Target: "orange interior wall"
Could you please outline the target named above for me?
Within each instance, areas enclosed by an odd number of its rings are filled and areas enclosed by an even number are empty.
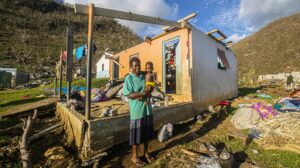
[[[162,83],[163,73],[163,67],[162,63],[163,59],[163,42],[178,37],[180,38],[180,47],[181,47],[180,51],[182,67],[181,72],[182,70],[182,99],[189,101],[191,100],[191,77],[189,73],[189,69],[190,69],[189,65],[191,65],[191,57],[187,55],[190,53],[191,49],[191,33],[189,29],[185,28],[178,30],[161,35],[153,38],[151,42],[143,42],[135,46],[125,50],[115,55],[119,55],[119,63],[124,66],[124,68],[120,67],[119,70],[119,78],[124,78],[126,74],[130,73],[129,62],[130,55],[138,54],[141,61],[141,70],[145,70],[145,62],[151,61],[154,66],[154,70],[157,74],[157,80]],[[112,79],[112,61],[110,67],[110,75]]]

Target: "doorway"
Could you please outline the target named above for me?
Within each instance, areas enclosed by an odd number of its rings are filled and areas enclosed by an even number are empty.
[[[119,65],[115,64],[117,63],[112,62],[113,66],[113,79],[119,79]],[[119,62],[119,59],[114,60],[117,62]]]
[[[176,94],[180,93],[181,89],[181,65],[180,46],[180,39],[178,38],[173,38],[173,39],[163,42],[163,86],[163,91],[168,94]]]

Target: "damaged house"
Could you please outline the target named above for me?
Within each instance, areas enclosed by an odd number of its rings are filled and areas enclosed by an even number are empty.
[[[157,79],[162,85],[161,89],[171,98],[167,103],[163,101],[153,110],[153,114],[155,130],[168,123],[177,123],[194,117],[206,110],[209,105],[215,104],[223,100],[235,97],[238,93],[237,80],[237,64],[235,56],[222,40],[227,37],[217,29],[210,32],[204,33],[188,23],[188,20],[196,15],[184,18],[177,22],[130,13],[95,7],[92,5],[88,6],[75,4],[75,12],[89,15],[89,28],[91,28],[93,23],[93,15],[124,19],[167,26],[163,33],[152,38],[145,38],[144,42],[120,52],[116,54],[109,64],[109,77],[112,79],[124,79],[126,75],[130,72],[129,64],[129,60],[134,57],[138,57],[141,61],[141,70],[145,69],[145,63],[151,61],[154,65],[154,71],[157,75]],[[128,141],[129,121],[129,107],[127,102],[120,99],[112,99],[108,101],[93,103],[87,97],[84,115],[72,108],[68,108],[65,102],[57,102],[57,115],[60,117],[67,135],[69,142],[74,142],[82,154],[81,157],[86,158],[91,155],[96,151],[102,150],[124,142]],[[111,107],[116,111],[117,115],[113,116],[105,116],[101,115],[102,111],[107,107]],[[92,29],[89,30],[89,38],[92,38]],[[87,92],[90,92],[89,87],[87,84]],[[90,61],[87,67],[91,68]],[[86,79],[91,80],[90,75]]]

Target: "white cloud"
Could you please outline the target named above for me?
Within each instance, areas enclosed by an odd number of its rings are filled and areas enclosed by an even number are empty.
[[[93,3],[96,5],[95,6],[107,8],[112,9],[119,10],[127,12],[131,11],[131,12],[145,15],[149,16],[158,17],[166,19],[174,19],[177,14],[179,9],[178,4],[169,4],[164,0],[88,0],[90,1],[84,0],[65,0],[65,2],[74,3],[82,3],[86,4],[89,3]],[[141,35],[145,35],[147,33],[152,34],[151,30],[155,32],[154,33],[158,32],[158,30],[157,26],[141,23],[123,20],[119,20],[119,24],[120,23],[127,26],[137,33]]]
[[[300,0],[241,0],[235,3],[228,1],[223,1],[216,7],[217,11],[214,11],[214,15],[211,16],[208,22],[209,24],[228,31],[229,32],[233,32],[229,38],[230,40],[234,41],[238,41],[261,28],[262,27],[271,22],[282,17],[291,15],[300,12]]]
[[[258,29],[276,19],[286,16],[294,14],[298,12],[300,12],[300,1],[298,0],[241,0],[240,4],[239,17],[242,20],[247,24],[254,29]]]
[[[248,34],[244,34],[240,35],[236,33],[234,34],[233,34],[226,39],[226,41],[230,41],[237,42],[243,39],[248,36]]]

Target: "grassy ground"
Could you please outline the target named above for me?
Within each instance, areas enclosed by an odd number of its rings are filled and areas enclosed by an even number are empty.
[[[12,107],[20,105],[37,101],[47,98],[45,97],[39,97],[39,95],[51,95],[53,92],[52,88],[53,90],[54,84],[52,83],[46,86],[41,86],[36,88],[28,89],[12,90],[0,91],[0,113],[7,110]],[[95,88],[99,88],[104,86],[108,81],[108,79],[93,79],[92,82],[92,87]],[[85,80],[76,80],[72,82],[72,86],[84,87],[86,82]],[[63,80],[63,87],[67,87],[67,82]]]
[[[200,123],[197,123],[191,126],[191,132],[180,143],[158,154],[157,160],[153,163],[147,166],[151,168],[166,167],[194,167],[191,160],[189,156],[183,154],[179,149],[187,149],[193,151],[199,152],[200,144],[204,142],[209,143],[216,144],[216,146],[224,146],[241,162],[247,162],[255,165],[259,167],[270,168],[296,168],[300,167],[300,154],[295,153],[293,152],[277,150],[270,150],[264,149],[254,142],[251,142],[248,146],[243,145],[243,141],[237,138],[232,140],[227,139],[228,128],[233,126],[230,121],[232,117],[236,108],[229,109],[229,115],[222,118],[215,115],[210,116]],[[276,98],[284,96],[287,93],[279,88],[240,88],[240,97],[248,96],[251,97],[256,95],[256,90],[262,90],[270,95],[276,99]],[[271,102],[270,100],[266,99],[258,99],[266,102]],[[240,131],[242,133],[246,135],[247,131]],[[252,152],[254,151],[258,151],[258,153]]]

